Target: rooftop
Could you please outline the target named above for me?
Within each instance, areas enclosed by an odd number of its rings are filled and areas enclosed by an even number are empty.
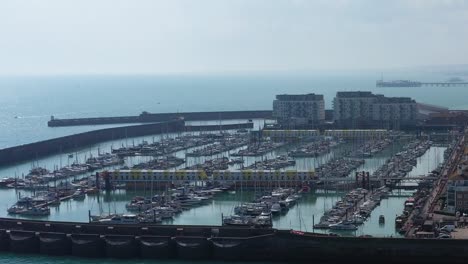
[[[416,103],[416,101],[408,97],[385,97],[384,95],[380,94],[373,94],[372,92],[368,91],[349,91],[344,92],[337,92],[336,98],[375,98],[377,99],[377,103],[386,103],[388,104],[393,103]]]
[[[367,91],[347,91],[345,92],[337,92],[337,97],[342,98],[348,98],[365,97],[375,97],[377,96],[371,93],[373,92]]]
[[[460,174],[456,172],[455,172],[451,175],[449,176],[449,180],[454,181],[459,181],[468,180],[468,174],[467,170],[465,170],[461,173],[463,174]]]
[[[315,93],[310,93],[308,94],[286,94],[276,95],[276,99],[282,101],[311,101],[324,100],[324,99],[323,95],[313,94]]]
[[[416,103],[416,101],[408,97],[386,97],[382,95],[379,95],[378,98],[378,103],[412,103]]]

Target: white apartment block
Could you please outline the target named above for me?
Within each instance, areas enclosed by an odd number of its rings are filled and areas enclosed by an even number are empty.
[[[394,126],[399,125],[411,126],[416,124],[418,113],[417,103],[410,98],[404,97],[386,97],[382,95],[376,95],[369,92],[355,91],[357,92],[338,92],[336,97],[334,99],[334,119],[336,123],[346,126],[354,125],[359,126],[363,125],[372,126],[377,126],[385,124]]]
[[[323,95],[310,94],[296,95],[277,95],[273,103],[273,117],[277,119],[281,123],[289,123],[294,122],[297,124],[311,124],[316,125],[322,123],[325,119],[325,107]]]

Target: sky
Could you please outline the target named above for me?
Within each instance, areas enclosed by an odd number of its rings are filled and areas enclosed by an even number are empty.
[[[451,65],[466,64],[468,60],[468,0],[229,0],[0,0],[0,74],[147,74],[202,73],[301,71],[380,69],[434,65]]]

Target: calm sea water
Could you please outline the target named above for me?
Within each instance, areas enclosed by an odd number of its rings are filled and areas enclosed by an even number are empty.
[[[331,102],[337,91],[366,90],[391,96],[410,96],[421,102],[460,109],[468,109],[466,101],[468,90],[463,88],[375,88],[375,80],[380,77],[380,73],[367,73],[287,76],[97,76],[41,77],[0,77],[0,148],[8,147],[81,132],[113,126],[92,126],[49,128],[46,124],[52,114],[59,118],[128,115],[136,115],[143,111],[158,112],[236,110],[252,110],[271,109],[274,95],[284,93],[316,93],[325,95],[326,108],[332,108]],[[66,201],[52,211],[48,220],[87,221],[88,209],[94,213],[107,212],[122,212],[130,198],[144,193],[129,190],[113,192],[110,196],[89,196],[83,201]],[[285,216],[275,220],[274,227],[312,231],[312,218],[318,221],[323,212],[331,207],[344,194],[337,192],[316,192],[307,196]],[[172,224],[210,224],[217,225],[221,223],[221,214],[230,214],[241,200],[249,200],[254,193],[246,191],[222,195],[209,204],[183,213],[174,220]],[[369,220],[355,233],[382,236],[397,235],[392,224],[395,214],[402,211],[406,193],[400,193],[401,197],[392,197],[383,201],[375,210]],[[0,262],[23,263],[95,263],[95,261],[69,258],[52,258],[41,256],[20,256],[9,254],[0,254]],[[116,146],[154,140],[159,140],[160,136],[139,138],[107,142],[77,150],[75,157],[80,160],[99,151],[109,151],[111,146]],[[435,168],[442,160],[444,148],[434,147],[418,160],[418,164],[410,174],[422,175]],[[390,79],[410,79],[424,81],[445,80],[453,76],[433,73],[406,73],[400,72],[386,77]],[[375,171],[393,153],[399,150],[398,145],[368,160],[359,170]],[[0,168],[0,177],[9,177],[28,173],[33,162],[22,163]],[[13,190],[0,190],[0,216],[7,216],[6,208],[15,202],[19,193]],[[37,159],[36,164],[49,168],[73,162],[64,154]],[[333,153],[314,159],[298,159],[297,169],[311,169],[333,157]],[[380,214],[386,215],[388,224],[382,226],[377,223]],[[285,153],[288,149],[281,149],[266,155],[270,157]],[[202,162],[202,159],[189,159],[188,163]],[[247,161],[248,165],[261,158],[252,158]],[[128,160],[128,163],[137,163],[142,159]],[[114,263],[114,260],[99,260],[103,263]],[[256,120],[256,127],[261,126],[262,120]],[[131,263],[149,263],[142,261],[131,261]],[[178,152],[178,156],[184,157],[184,152]],[[229,122],[242,122],[246,120],[237,120]],[[122,260],[116,263],[130,263]],[[168,261],[173,264],[178,261]]]
[[[59,118],[126,115],[137,115],[143,111],[160,112],[234,110],[251,110],[272,109],[272,102],[276,94],[287,93],[313,93],[324,94],[327,109],[332,109],[332,101],[337,91],[365,90],[392,96],[410,96],[421,102],[468,110],[468,104],[465,99],[468,95],[468,89],[461,87],[375,88],[375,80],[380,78],[380,73],[366,72],[357,73],[296,75],[226,76],[77,76],[45,77],[0,77],[0,148],[2,148],[110,126],[90,126],[51,128],[47,127],[46,123],[52,115]],[[445,80],[453,76],[441,73],[425,72],[397,72],[385,74],[387,79],[410,79],[424,81]]]

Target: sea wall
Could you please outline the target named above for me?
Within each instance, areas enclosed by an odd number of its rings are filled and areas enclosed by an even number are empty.
[[[102,129],[76,134],[47,140],[3,149],[0,150],[0,166],[38,158],[58,153],[65,152],[69,150],[106,141],[130,137],[135,137],[153,134],[157,134],[169,132],[175,132],[184,130],[184,122],[179,120],[160,123],[141,125],[130,126]]]
[[[86,132],[52,139],[23,145],[2,149],[0,151],[0,166],[8,165],[24,161],[31,160],[50,155],[60,153],[98,143],[112,140],[158,134],[175,132],[194,131],[226,130],[244,128],[253,128],[253,123],[248,123],[224,125],[185,126],[183,119],[158,123],[141,125],[137,125],[103,129]]]
[[[253,127],[253,123],[251,122],[247,122],[249,123],[230,124],[220,125],[209,125],[189,126],[185,126],[185,131],[187,132],[206,131],[223,130],[227,130],[248,129],[252,129]]]
[[[158,225],[107,225],[65,222],[51,222],[0,218],[0,250],[17,253],[65,255],[72,255],[78,257],[138,258],[153,259],[172,259],[234,261],[268,261],[316,263],[464,263],[468,255],[466,248],[467,240],[448,239],[450,240],[361,237],[344,237],[286,230],[268,229],[259,229],[247,227]]]
[[[106,117],[86,118],[63,119],[59,119],[52,117],[50,121],[48,121],[48,126],[52,127],[86,125],[109,124],[141,123],[162,122],[177,119],[183,119],[186,121],[195,121],[218,120],[246,119],[261,118],[272,118],[272,110],[259,110],[257,111],[226,111],[204,112],[193,112],[171,113],[152,113],[144,112],[137,116]]]

